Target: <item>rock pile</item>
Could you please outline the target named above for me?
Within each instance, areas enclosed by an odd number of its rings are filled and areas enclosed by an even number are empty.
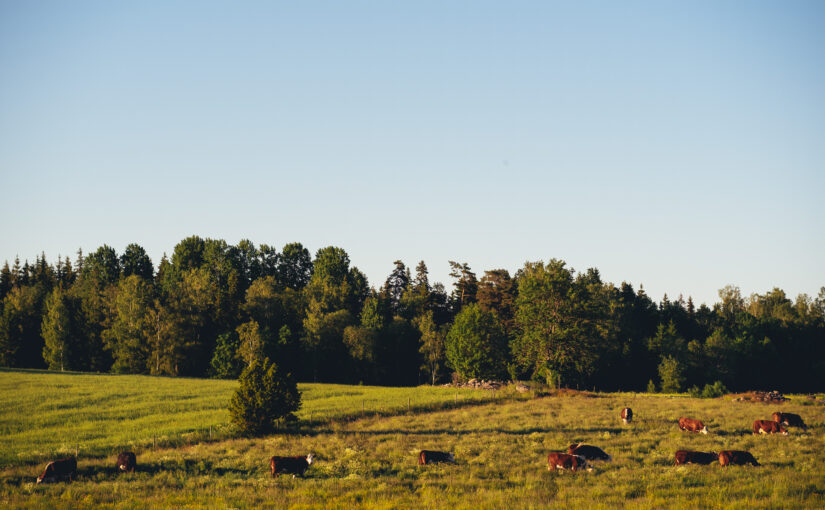
[[[780,392],[775,390],[770,392],[758,391],[753,391],[737,395],[733,400],[738,401],[765,402],[766,403],[781,403],[790,400]]]
[[[506,386],[506,383],[500,381],[471,379],[464,383],[458,382],[451,384],[447,384],[444,386],[449,386],[468,389],[497,390],[498,390]]]

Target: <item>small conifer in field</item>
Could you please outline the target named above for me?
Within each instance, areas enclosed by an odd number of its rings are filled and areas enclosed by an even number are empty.
[[[231,400],[229,410],[232,422],[236,424],[243,435],[250,436],[262,435],[272,433],[279,422],[294,418],[293,413],[299,409],[301,395],[292,376],[279,369],[277,365],[265,358],[261,361],[255,360],[241,373],[239,380],[240,386]]]

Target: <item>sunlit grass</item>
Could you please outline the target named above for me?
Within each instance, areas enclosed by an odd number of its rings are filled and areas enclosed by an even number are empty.
[[[45,486],[32,484],[39,466],[19,462],[0,471],[0,505],[16,507],[92,508],[96,507],[325,508],[613,508],[825,508],[825,404],[799,396],[782,406],[643,394],[600,394],[598,398],[548,397],[525,400],[505,398],[484,404],[452,407],[455,390],[440,388],[387,389],[329,385],[306,385],[306,407],[321,416],[313,427],[256,439],[237,438],[179,446],[137,449],[139,470],[133,476],[113,474],[114,454],[97,457],[80,457],[78,482]],[[546,468],[546,455],[581,440],[599,446],[614,456],[613,463],[598,463],[593,473],[550,473]],[[673,466],[673,452],[681,448],[703,450],[740,449],[752,451],[762,467]],[[809,425],[807,434],[792,428],[790,436],[753,436],[749,428],[755,418],[767,418],[778,409],[801,414]],[[303,479],[269,476],[268,459],[271,455],[304,455],[311,452],[318,458]],[[458,465],[417,466],[416,453],[422,448],[454,451]],[[676,421],[681,415],[702,418],[711,428],[708,435],[679,432]],[[370,396],[375,403],[396,402],[395,415],[373,415],[369,408]],[[419,395],[422,403],[431,397],[434,410],[405,411],[414,395]],[[217,393],[216,388],[233,383],[189,380],[199,391]],[[617,416],[624,405],[634,408],[634,423],[624,427]],[[104,401],[102,391],[86,389]]]
[[[40,461],[60,455],[73,454],[78,449],[86,455],[96,456],[107,455],[119,449],[164,445],[168,446],[234,437],[235,431],[229,422],[228,403],[237,385],[236,381],[127,375],[110,375],[0,370],[0,466]],[[437,387],[397,388],[319,384],[298,384],[302,394],[302,407],[297,415],[300,420],[316,424],[364,415],[381,414],[387,415],[496,398],[493,393]]]

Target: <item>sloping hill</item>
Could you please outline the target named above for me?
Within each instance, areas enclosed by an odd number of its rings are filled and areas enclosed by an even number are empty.
[[[582,508],[825,508],[825,405],[797,396],[781,410],[802,414],[809,426],[807,434],[793,428],[789,436],[752,436],[750,426],[755,418],[769,418],[774,406],[733,402],[727,399],[702,400],[678,396],[619,394],[598,394],[594,399],[574,395],[524,399],[503,399],[477,405],[451,407],[454,390],[429,393],[430,389],[393,389],[314,385],[306,387],[308,407],[324,408],[327,417],[347,409],[350,417],[359,415],[367,395],[394,395],[398,405],[392,413],[355,418],[318,420],[313,427],[257,439],[228,439],[173,447],[137,448],[139,470],[133,475],[114,475],[114,455],[80,458],[78,482],[37,487],[33,481],[40,466],[18,464],[0,470],[0,504],[10,507],[96,508],[101,507],[284,508],[535,508],[551,506]],[[613,463],[599,463],[593,473],[547,472],[546,454],[580,441],[600,446],[614,457]],[[680,448],[708,451],[739,449],[752,451],[761,467],[673,466],[673,453]],[[304,455],[313,452],[317,460],[302,479],[283,476],[273,479],[267,469],[270,455]],[[421,448],[453,451],[459,464],[418,467],[416,454]],[[422,407],[409,413],[403,391],[433,395],[442,399],[431,412]],[[679,432],[676,422],[680,416],[702,418],[711,430],[708,435]],[[634,409],[634,423],[622,426],[617,413],[626,404]],[[200,381],[202,392],[216,381]]]
[[[75,453],[78,448],[85,456],[103,456],[121,448],[140,448],[154,445],[169,446],[189,444],[203,440],[234,437],[234,432],[229,422],[228,403],[237,385],[236,381],[127,375],[93,374],[0,369],[0,466],[24,464]],[[492,393],[438,387],[396,388],[323,384],[299,384],[304,404],[297,414],[299,419],[316,423],[374,413],[395,414],[409,410],[437,408],[444,405],[481,401],[495,397]]]

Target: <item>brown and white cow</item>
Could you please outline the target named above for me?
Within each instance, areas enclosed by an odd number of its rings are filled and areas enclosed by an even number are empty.
[[[621,410],[621,418],[624,425],[631,423],[633,415],[632,409],[628,407]]]
[[[751,464],[756,467],[760,465],[750,452],[744,451],[720,451],[718,457],[719,462],[722,467],[730,465],[740,465]]]
[[[789,426],[800,427],[807,431],[807,426],[799,415],[791,413],[775,412],[773,415],[773,421]]]
[[[783,427],[781,423],[775,421],[761,420],[755,420],[753,424],[753,434],[769,434],[780,433],[783,435],[788,435],[788,431]]]
[[[717,461],[719,457],[718,453],[714,452],[705,452],[695,451],[679,450],[675,452],[675,465],[692,464],[698,464],[707,465]]]
[[[699,432],[706,434],[708,433],[707,425],[706,427],[701,420],[694,419],[682,417],[680,417],[678,423],[680,429],[684,431]]]
[[[436,463],[455,463],[454,454],[440,451],[421,450],[418,456],[418,465],[424,465]]]
[[[281,473],[292,474],[294,479],[296,475],[303,476],[305,472],[312,463],[314,458],[313,454],[310,454],[305,457],[297,456],[291,456],[287,457],[279,456],[273,456],[270,460],[271,476],[276,477]]]
[[[121,472],[134,473],[136,469],[136,456],[133,452],[125,451],[126,452],[121,452],[118,456],[116,464],[116,471]]]
[[[44,482],[49,483],[64,480],[71,482],[77,471],[77,463],[75,458],[67,458],[49,462],[42,473],[37,479],[37,485]]]
[[[607,461],[612,461],[612,457],[601,449],[595,446],[588,445],[581,443],[571,444],[568,448],[567,453],[584,457],[588,461],[600,460]]]
[[[585,458],[579,455],[574,455],[562,452],[550,452],[548,455],[548,470],[555,470],[559,469],[563,470],[568,469],[574,472],[581,469],[592,471],[593,467],[589,464]]]

